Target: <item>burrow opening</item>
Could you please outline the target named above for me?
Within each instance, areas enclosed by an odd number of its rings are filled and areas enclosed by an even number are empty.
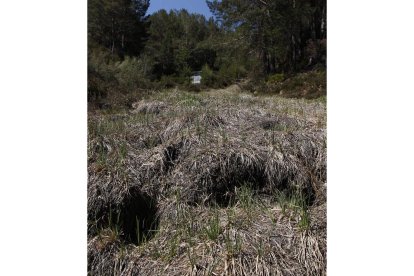
[[[294,129],[298,127],[298,124],[295,119],[294,119],[287,117],[277,117],[279,118],[266,119],[259,123],[259,126],[263,128],[264,130],[268,130],[279,131],[289,129]]]
[[[138,189],[134,188],[129,191],[128,195],[124,198],[120,204],[116,205],[110,205],[105,211],[98,224],[98,228],[102,229],[107,228],[115,229],[119,234],[122,241],[127,244],[130,243],[137,245],[149,240],[153,237],[158,230],[159,226],[158,210],[157,205],[155,200],[149,196],[140,192]]]
[[[262,170],[254,168],[247,170],[244,168],[239,168],[230,171],[224,175],[217,174],[213,181],[212,185],[210,185],[207,191],[207,194],[210,195],[210,199],[209,203],[221,207],[227,207],[234,206],[240,199],[240,193],[242,189],[248,189],[248,191],[255,195],[263,190],[266,184],[266,181],[264,173]]]
[[[213,179],[213,184],[208,187],[207,194],[209,197],[208,205],[216,205],[222,208],[235,206],[234,205],[242,199],[240,198],[247,195],[242,193],[247,191],[252,197],[263,195],[273,196],[276,191],[282,192],[288,196],[292,196],[295,194],[301,194],[307,206],[312,206],[316,199],[314,190],[310,181],[302,188],[298,190],[293,187],[290,183],[294,179],[293,175],[288,175],[279,181],[279,183],[274,187],[269,187],[264,171],[260,169],[245,170],[241,169],[239,170],[229,171],[226,175],[222,175]]]
[[[181,152],[181,148],[182,148],[184,144],[183,141],[179,142],[180,143],[169,145],[169,146],[165,148],[164,152],[165,168],[166,172],[169,172],[175,165],[178,159]]]

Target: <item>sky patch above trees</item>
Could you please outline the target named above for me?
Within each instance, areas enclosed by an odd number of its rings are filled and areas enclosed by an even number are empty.
[[[162,9],[164,9],[168,11],[172,9],[178,9],[176,10],[185,9],[191,13],[198,13],[203,15],[207,18],[213,16],[204,0],[190,0],[192,1],[186,0],[151,0],[150,5],[147,12],[147,15],[150,15]]]

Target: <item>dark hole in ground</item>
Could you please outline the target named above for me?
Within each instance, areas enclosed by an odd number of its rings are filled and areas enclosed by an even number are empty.
[[[263,170],[257,168],[253,168],[248,170],[241,168],[239,168],[232,171],[229,171],[226,175],[222,175],[214,179],[214,184],[208,189],[207,193],[211,195],[211,203],[217,205],[221,207],[225,207],[234,206],[240,199],[240,191],[242,187],[247,188],[251,191],[255,193],[261,191],[264,187],[266,183],[265,175]]]
[[[170,145],[164,150],[165,169],[168,173],[173,166],[175,166],[175,163],[179,156],[181,148],[182,148],[183,144],[182,140],[181,142],[180,142],[176,144]]]
[[[277,126],[278,126],[278,122],[275,120],[265,120],[260,123],[260,125],[261,127],[266,130],[273,129]]]
[[[267,184],[266,176],[263,170],[257,168],[253,168],[249,170],[237,170],[231,171],[224,176],[214,178],[214,184],[207,190],[207,194],[210,195],[210,199],[208,203],[222,207],[230,207],[243,200],[243,197],[256,195],[259,194],[265,194],[272,195],[273,193]],[[307,206],[313,205],[316,199],[314,190],[310,181],[306,184],[304,188],[297,190],[291,185],[291,181],[294,181],[294,175],[286,175],[276,186],[278,191],[283,191],[287,196],[291,196],[299,194],[302,196]]]
[[[123,236],[126,241],[131,242],[135,244],[139,244],[144,241],[150,239],[158,228],[157,208],[155,200],[138,192],[137,190],[133,190],[120,207],[119,211],[120,211],[119,215]]]
[[[298,124],[295,119],[287,117],[277,117],[279,118],[267,119],[263,120],[259,125],[265,130],[282,131],[288,129],[292,129],[297,128]]]
[[[309,180],[309,182],[306,186],[302,191],[303,196],[304,194],[305,201],[308,206],[312,206],[315,202],[316,198],[316,192],[313,188],[310,182]]]
[[[157,210],[158,212],[156,201],[147,195],[145,195],[136,189],[131,189],[129,193],[119,205],[113,205],[105,209],[104,213],[98,223],[97,228],[99,229],[103,229],[108,227],[119,231],[121,239],[126,243],[131,243],[138,245],[152,238],[158,229],[159,225],[159,221],[157,215]]]

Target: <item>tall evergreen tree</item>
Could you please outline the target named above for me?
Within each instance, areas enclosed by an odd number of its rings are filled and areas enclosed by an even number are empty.
[[[272,0],[224,0],[220,1],[214,0],[212,1],[206,1],[210,9],[220,23],[222,27],[229,31],[240,32],[241,36],[252,51],[256,53],[257,57],[262,63],[262,69],[264,73],[281,72],[295,72],[305,67],[306,61],[306,47],[313,44],[320,44],[320,41],[326,39],[326,0]]]
[[[160,78],[163,75],[180,75],[188,73],[195,70],[200,70],[204,64],[214,65],[216,53],[205,41],[210,37],[210,30],[214,29],[203,15],[195,14],[190,14],[185,10],[175,10],[168,12],[164,10],[160,10],[149,17],[150,26],[149,31],[150,36],[146,46],[145,54],[152,59],[153,67],[153,72],[156,78]]]
[[[147,36],[146,31],[146,25],[144,18],[146,12],[149,6],[149,0],[88,0],[88,29],[89,49],[95,43],[105,48],[113,55],[117,55],[122,57],[126,54],[131,55],[138,55],[144,46],[144,42]]]

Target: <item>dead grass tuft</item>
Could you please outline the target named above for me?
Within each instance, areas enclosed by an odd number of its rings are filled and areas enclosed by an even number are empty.
[[[154,101],[150,102],[143,100],[141,100],[141,101],[133,103],[132,106],[134,110],[132,111],[135,113],[144,113],[144,114],[148,113],[152,113],[159,114],[162,110],[166,108],[167,105],[163,102],[159,101]]]

